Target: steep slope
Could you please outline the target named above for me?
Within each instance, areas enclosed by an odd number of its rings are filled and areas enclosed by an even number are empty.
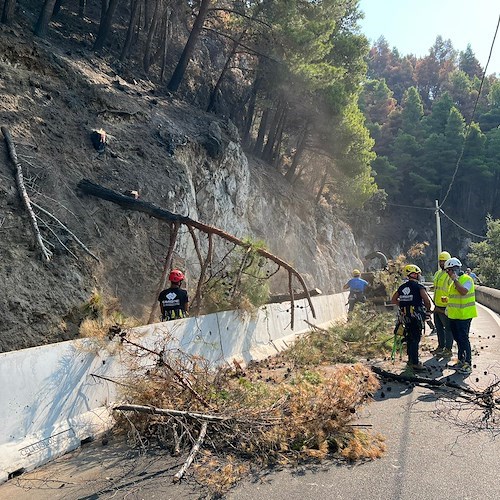
[[[123,81],[99,57],[81,50],[75,52],[31,39],[24,39],[14,30],[0,27],[0,124],[8,127],[14,139],[32,199],[64,222],[101,260],[97,264],[52,223],[49,231],[41,222],[41,234],[55,243],[53,260],[47,264],[42,262],[35,247],[27,216],[20,204],[5,143],[0,144],[0,272],[4,293],[0,295],[0,352],[73,338],[77,335],[81,308],[95,287],[119,299],[123,312],[145,320],[154,301],[168,242],[168,226],[143,214],[127,212],[114,205],[79,193],[76,186],[83,177],[118,191],[137,190],[143,200],[154,202],[161,207],[219,227],[238,236],[264,240],[270,250],[291,263],[304,275],[308,286],[321,288],[326,292],[338,290],[351,267],[359,263],[354,238],[349,227],[326,207],[315,207],[305,194],[293,189],[270,167],[247,158],[238,141],[237,132],[231,122],[219,120],[168,96],[158,96],[149,81]],[[197,259],[185,233],[177,244],[174,263],[185,268],[189,277]],[[99,127],[107,132],[109,141],[106,153],[98,154],[91,144],[90,132]],[[273,292],[285,292],[287,287],[278,280],[273,283]],[[71,255],[51,231],[76,255]]]

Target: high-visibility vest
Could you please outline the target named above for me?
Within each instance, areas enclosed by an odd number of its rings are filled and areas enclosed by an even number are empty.
[[[448,275],[446,271],[440,269],[435,273],[433,278],[434,288],[434,302],[436,306],[441,307],[446,307],[447,304],[444,303],[441,298],[443,296],[448,296],[449,288],[452,282]]]
[[[465,295],[461,295],[457,290],[454,283],[450,285],[448,293],[448,302],[446,310],[447,316],[451,319],[456,319],[463,320],[477,317],[477,312],[475,302],[475,289],[473,280],[468,275],[464,274],[458,278],[458,282],[463,286],[467,281],[471,282],[471,287]]]

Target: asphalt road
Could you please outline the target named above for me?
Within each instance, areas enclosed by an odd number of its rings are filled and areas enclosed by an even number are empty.
[[[232,500],[268,499],[281,500],[337,499],[342,500],[423,500],[427,499],[454,500],[496,500],[500,498],[500,421],[495,428],[480,430],[482,413],[473,410],[474,406],[452,399],[444,399],[441,393],[418,387],[413,388],[385,382],[377,394],[375,403],[367,407],[360,421],[372,424],[373,429],[386,436],[387,453],[383,458],[356,466],[335,465],[282,471],[244,483],[227,496]],[[479,317],[473,320],[470,339],[475,353],[473,362],[476,366],[472,374],[465,378],[446,368],[442,374],[452,380],[474,388],[485,388],[494,380],[500,379],[500,323],[497,315],[480,306]],[[446,364],[428,356],[421,359],[436,375]]]
[[[244,481],[226,496],[231,500],[263,499],[284,500],[334,499],[351,500],[428,500],[487,500],[500,498],[500,421],[492,429],[481,429],[481,412],[475,411],[473,406],[431,390],[386,382],[375,396],[376,401],[365,408],[359,422],[369,424],[386,437],[387,453],[383,458],[355,466],[335,463],[272,472]],[[98,441],[34,471],[13,479],[0,486],[0,499],[33,500],[77,499],[82,500],[107,499],[174,499],[178,500],[199,498],[203,493],[197,485],[188,482],[172,486],[171,479],[184,460],[165,456],[161,453],[137,456],[115,443],[104,446]],[[497,315],[480,306],[479,317],[473,320],[471,340],[475,352],[473,373],[465,379],[444,367],[446,362],[436,360],[429,355],[421,357],[433,377],[450,376],[452,380],[473,388],[486,388],[492,381],[500,379],[500,322]]]

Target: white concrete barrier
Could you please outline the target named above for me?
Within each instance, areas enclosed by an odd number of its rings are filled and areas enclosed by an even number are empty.
[[[0,354],[0,483],[36,467],[80,446],[81,442],[92,439],[112,427],[113,423],[110,407],[119,395],[117,382],[128,377],[133,366],[133,358],[121,347],[118,338],[104,347],[88,338]],[[231,311],[135,328],[128,333],[127,338],[152,349],[168,348],[172,353],[177,348],[189,354],[198,354],[216,365],[236,359],[244,362],[263,359],[283,349],[299,335],[310,329],[306,321],[322,325],[346,316],[347,292],[334,295],[312,297],[317,317],[313,318],[306,299],[295,302],[295,330],[290,329],[290,303],[267,304],[252,315]],[[141,358],[142,369],[149,363],[154,363],[153,359]]]
[[[481,304],[487,307],[498,314],[500,314],[500,290],[495,289],[484,286],[476,286],[475,289],[476,300]]]

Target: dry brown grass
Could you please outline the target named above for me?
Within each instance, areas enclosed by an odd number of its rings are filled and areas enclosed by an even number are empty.
[[[134,327],[140,324],[137,319],[130,317],[125,317],[120,311],[119,302],[117,298],[104,295],[101,291],[94,289],[88,301],[82,305],[80,315],[82,319],[79,328],[79,334],[81,338],[89,338],[101,343],[105,342],[108,337],[110,328],[114,326],[125,329]]]

